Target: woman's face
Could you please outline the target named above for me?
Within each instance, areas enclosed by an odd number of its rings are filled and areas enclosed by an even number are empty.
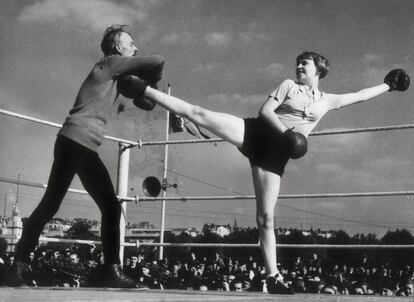
[[[118,38],[118,40],[116,46],[117,50],[121,56],[125,56],[129,57],[137,54],[138,50],[132,38],[128,33],[122,32]]]
[[[314,79],[319,77],[319,74],[315,65],[314,61],[311,59],[303,59],[299,61],[298,60],[296,67],[296,75],[297,79],[300,83],[305,84],[311,83]]]

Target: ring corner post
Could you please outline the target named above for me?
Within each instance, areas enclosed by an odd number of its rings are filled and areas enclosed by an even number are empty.
[[[128,145],[124,143],[119,143],[119,152],[118,167],[117,190],[117,195],[122,198],[123,197],[127,197],[128,189],[129,160],[130,158],[130,148],[124,148]],[[121,206],[120,229],[120,244],[119,257],[121,262],[121,266],[123,266],[125,236],[126,220],[126,214],[127,206],[126,202],[121,202]]]

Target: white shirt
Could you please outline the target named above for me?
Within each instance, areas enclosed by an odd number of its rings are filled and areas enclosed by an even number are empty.
[[[281,83],[270,95],[272,97],[280,104],[275,111],[282,123],[300,133],[307,137],[316,126],[320,120],[328,111],[340,108],[337,95],[333,94],[329,94],[322,92],[309,89],[308,87],[288,79]]]

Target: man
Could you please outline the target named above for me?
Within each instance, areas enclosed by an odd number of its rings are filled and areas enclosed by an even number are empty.
[[[57,136],[54,152],[54,161],[46,191],[41,201],[25,224],[22,236],[17,246],[15,255],[16,261],[7,279],[7,286],[21,286],[26,284],[22,274],[27,268],[26,264],[29,253],[37,246],[39,237],[45,224],[55,215],[75,174],[77,174],[85,188],[97,204],[102,214],[101,238],[102,242],[105,262],[100,286],[106,287],[137,288],[137,283],[125,276],[121,270],[119,255],[120,243],[120,235],[119,224],[121,212],[121,206],[116,196],[108,171],[99,157],[97,151],[103,140],[107,122],[114,115],[119,114],[119,110],[117,81],[120,76],[131,74],[140,77],[153,87],[161,79],[164,61],[161,56],[137,56],[138,49],[129,33],[125,31],[124,26],[112,26],[105,31],[101,44],[104,57],[95,64],[79,90],[75,103]]]

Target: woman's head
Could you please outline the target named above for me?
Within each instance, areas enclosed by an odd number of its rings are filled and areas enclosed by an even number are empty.
[[[127,25],[112,25],[105,30],[101,44],[101,48],[105,56],[113,55],[134,56],[138,50],[134,43],[134,42],[130,34],[126,30]]]
[[[296,59],[296,65],[298,66],[304,61],[309,60],[313,61],[314,64],[316,68],[317,74],[319,75],[319,79],[321,79],[325,77],[328,73],[329,69],[329,63],[327,59],[323,56],[314,52],[310,52],[306,51],[299,55]]]

